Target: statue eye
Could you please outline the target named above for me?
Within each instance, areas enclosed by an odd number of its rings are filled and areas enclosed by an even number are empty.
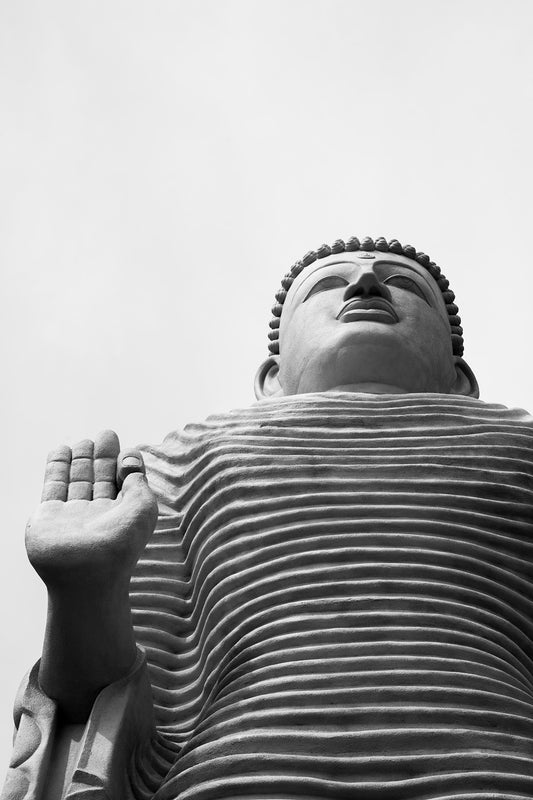
[[[393,275],[383,281],[383,283],[389,284],[416,294],[429,304],[429,302],[422,290],[415,281],[403,275]]]
[[[327,276],[317,282],[309,291],[303,301],[304,302],[315,293],[331,289],[344,287],[348,285],[348,281],[340,276]]]

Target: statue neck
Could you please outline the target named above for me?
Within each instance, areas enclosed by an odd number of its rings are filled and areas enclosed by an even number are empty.
[[[332,387],[329,391],[349,392],[358,393],[385,394],[406,394],[411,393],[410,390],[403,387],[381,383],[360,383],[343,385]]]

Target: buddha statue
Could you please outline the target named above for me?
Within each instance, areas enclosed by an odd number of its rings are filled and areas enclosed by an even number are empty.
[[[113,431],[51,453],[46,469],[42,502],[28,523],[26,542],[30,561],[48,587],[49,607],[42,657],[25,678],[16,702],[14,750],[2,800],[66,798],[70,800],[205,800],[277,798],[396,800],[525,800],[533,797],[533,418],[526,412],[480,401],[476,377],[463,358],[463,332],[449,282],[428,256],[396,241],[351,238],[309,253],[284,276],[270,322],[269,355],[256,374],[256,404],[171,433],[161,445],[122,450]]]

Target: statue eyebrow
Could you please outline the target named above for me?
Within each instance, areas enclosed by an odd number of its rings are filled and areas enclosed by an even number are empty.
[[[330,267],[341,265],[352,265],[356,262],[349,260],[343,259],[339,259],[325,264],[321,264],[316,266],[302,281],[299,288],[309,280],[312,276],[321,271]]]
[[[384,259],[379,260],[374,262],[374,266],[383,266],[381,265],[389,266],[394,268],[405,269],[411,272],[420,277],[427,283],[429,283],[425,275],[423,275],[415,269],[408,265],[401,262],[397,262]]]

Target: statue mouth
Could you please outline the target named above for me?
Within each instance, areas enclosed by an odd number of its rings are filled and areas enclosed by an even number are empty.
[[[363,299],[358,297],[346,302],[336,318],[342,322],[367,321],[374,321],[392,324],[398,321],[398,315],[390,302],[380,297],[375,297]]]

